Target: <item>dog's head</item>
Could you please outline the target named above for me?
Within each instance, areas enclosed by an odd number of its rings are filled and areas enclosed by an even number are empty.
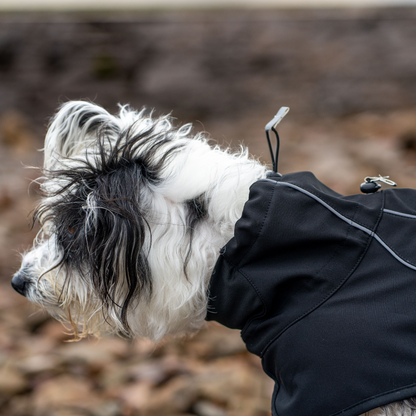
[[[32,301],[43,306],[57,317],[71,323],[78,336],[110,330],[130,336],[144,336],[157,340],[167,334],[176,334],[194,331],[202,325],[206,312],[206,294],[207,284],[220,247],[232,236],[233,225],[240,214],[250,183],[263,174],[264,168],[248,158],[246,154],[232,155],[209,146],[202,135],[190,136],[191,125],[175,129],[169,117],[153,118],[144,111],[138,112],[122,106],[118,116],[113,116],[99,106],[86,102],[70,102],[63,105],[51,123],[45,142],[44,176],[41,187],[43,199],[34,216],[41,224],[41,231],[31,250],[23,256],[22,267],[13,278],[12,287]]]

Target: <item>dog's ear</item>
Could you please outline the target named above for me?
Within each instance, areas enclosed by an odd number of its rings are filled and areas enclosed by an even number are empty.
[[[95,295],[101,299],[103,313],[117,316],[122,325],[121,331],[129,335],[130,330],[127,318],[128,310],[133,301],[150,299],[152,291],[152,280],[147,258],[151,242],[151,231],[146,219],[146,213],[137,200],[137,178],[140,174],[140,166],[133,163],[115,170],[109,175],[74,169],[61,171],[59,176],[70,179],[71,193],[62,200],[54,200],[52,205],[53,213],[52,218],[55,224],[58,250],[63,253],[62,264],[68,267],[68,270],[77,270],[79,275],[85,277],[95,290]],[[70,284],[68,279],[66,285]]]
[[[59,159],[73,157],[84,153],[91,143],[96,140],[96,132],[105,124],[110,124],[113,117],[108,112],[98,105],[84,101],[71,101],[62,105],[50,124],[45,140],[45,146],[44,150],[45,156],[45,160],[44,165],[45,169],[53,169]]]
[[[90,271],[94,287],[97,294],[101,299],[103,308],[109,312],[113,311],[118,317],[123,326],[123,332],[129,334],[130,328],[127,319],[127,314],[132,301],[139,299],[143,301],[150,298],[152,291],[152,280],[149,266],[147,260],[147,256],[150,243],[150,229],[139,206],[129,198],[122,198],[116,195],[107,195],[107,198],[99,198],[94,202],[96,206],[92,215],[90,232],[86,239],[88,245],[89,253],[86,263]]]

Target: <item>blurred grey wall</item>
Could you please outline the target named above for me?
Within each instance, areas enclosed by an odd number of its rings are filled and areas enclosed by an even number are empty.
[[[0,113],[13,109],[25,114],[36,128],[42,129],[59,102],[71,99],[90,99],[112,110],[116,110],[116,103],[130,103],[136,107],[148,106],[155,107],[162,112],[174,110],[174,115],[187,120],[234,117],[242,117],[251,112],[272,114],[281,105],[291,106],[292,114],[316,116],[322,114],[340,116],[368,110],[377,111],[416,106],[416,8],[391,8],[370,10],[247,11],[143,12],[111,14],[0,14]]]

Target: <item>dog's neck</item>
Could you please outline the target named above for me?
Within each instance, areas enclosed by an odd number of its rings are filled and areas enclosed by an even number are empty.
[[[167,182],[164,193],[169,199],[180,202],[193,200],[196,198],[203,203],[207,213],[206,220],[215,231],[221,240],[221,244],[225,244],[233,235],[235,222],[241,217],[244,205],[249,196],[249,189],[252,184],[259,179],[265,177],[266,168],[257,161],[250,158],[246,149],[237,154],[232,154],[217,147],[211,148],[207,143],[195,140],[177,157],[171,169],[167,171],[170,178]]]
[[[160,210],[160,216],[152,228],[152,246],[149,252],[149,263],[154,276],[154,294],[147,317],[151,314],[155,326],[142,334],[141,314],[137,314],[137,333],[157,340],[167,334],[189,333],[199,329],[203,324],[206,313],[208,284],[220,250],[233,236],[235,223],[240,218],[249,195],[250,186],[259,179],[265,176],[266,169],[258,162],[249,158],[246,152],[234,155],[203,145],[189,153],[183,151],[167,171],[169,175],[157,199],[153,198],[154,207]],[[197,221],[189,224],[189,204],[193,201],[202,205],[204,212]],[[166,225],[160,226],[164,221]]]
[[[219,174],[212,182],[208,192],[209,206],[209,217],[212,218],[219,234],[224,240],[224,244],[233,237],[235,223],[241,217],[245,203],[248,199],[250,186],[256,181],[265,176],[265,167],[251,160],[248,159],[232,165]]]

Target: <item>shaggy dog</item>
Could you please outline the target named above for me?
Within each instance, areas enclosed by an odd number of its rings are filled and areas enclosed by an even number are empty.
[[[44,197],[34,216],[42,227],[32,249],[24,255],[21,268],[13,278],[12,285],[20,293],[49,311],[57,318],[71,323],[76,336],[114,332],[131,337],[146,337],[157,342],[167,335],[189,334],[202,328],[207,312],[207,288],[220,250],[233,236],[235,223],[240,218],[252,184],[266,175],[266,168],[248,156],[247,149],[235,154],[210,146],[202,134],[192,136],[190,124],[175,129],[169,116],[155,118],[144,110],[137,112],[126,106],[121,107],[118,115],[114,116],[95,104],[77,101],[64,104],[52,121],[45,140],[44,176],[41,188]],[[416,415],[412,401],[404,401],[373,411],[371,415]]]

